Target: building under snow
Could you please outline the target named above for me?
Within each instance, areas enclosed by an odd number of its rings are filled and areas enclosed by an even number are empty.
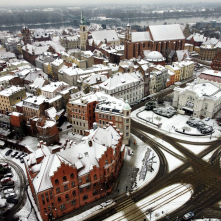
[[[67,140],[63,146],[57,146],[52,149],[52,154],[43,141],[38,145],[38,149],[24,158],[25,166],[30,187],[35,201],[41,216],[44,221],[62,216],[67,213],[79,208],[104,196],[112,190],[114,182],[113,182],[117,177],[123,162],[125,147],[122,143],[123,136],[116,127],[112,124],[106,128],[99,128],[88,131],[86,136],[82,142],[76,145],[73,141]]]
[[[210,82],[206,82],[200,83],[195,82],[187,84],[187,87],[183,88],[177,87],[174,89],[173,106],[178,108],[179,110],[183,110],[188,114],[193,116],[194,117],[199,117],[201,116],[206,117],[210,117],[210,118],[214,117],[214,114],[221,109],[221,92],[220,87],[217,87],[211,80]]]

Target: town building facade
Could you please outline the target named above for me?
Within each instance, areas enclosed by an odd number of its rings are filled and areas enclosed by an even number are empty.
[[[58,148],[51,153],[43,141],[38,145],[38,149],[34,152],[25,157],[24,161],[28,179],[33,196],[41,216],[44,221],[51,219],[60,217],[67,213],[79,208],[104,196],[112,190],[114,182],[118,175],[124,158],[125,147],[122,143],[122,135],[113,123],[105,128],[98,128],[87,132],[87,136],[84,137],[84,141],[76,145],[73,141],[67,141],[62,147]]]

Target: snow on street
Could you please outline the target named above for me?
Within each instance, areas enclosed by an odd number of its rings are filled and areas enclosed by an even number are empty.
[[[134,220],[136,216],[136,220],[142,220],[138,218],[142,218],[143,221],[143,217],[147,218],[149,221],[150,217],[149,211],[152,210],[151,215],[151,220],[157,220],[163,217],[172,212],[184,204],[190,199],[192,191],[192,189],[190,185],[175,184],[160,190],[160,191],[145,198],[121,211],[106,219],[103,221],[122,220],[120,221]]]

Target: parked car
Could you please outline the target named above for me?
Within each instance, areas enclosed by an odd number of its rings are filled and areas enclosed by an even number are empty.
[[[2,178],[1,181],[1,183],[5,183],[12,180],[10,179],[12,178],[7,177],[6,178]]]
[[[4,175],[4,178],[9,177],[13,177],[13,174],[12,173],[8,173]]]
[[[196,128],[197,126],[197,129],[203,128],[207,125],[202,121],[200,121],[198,122]]]
[[[12,188],[4,190],[4,194],[13,193],[14,193],[14,189]]]
[[[10,149],[11,150],[8,150],[5,154],[5,156],[8,156],[14,151]]]
[[[189,212],[187,213],[183,216],[184,221],[185,220],[188,220],[192,218],[194,215],[194,213],[193,212]]]
[[[6,182],[2,182],[2,186],[6,187],[7,186],[12,186],[10,187],[14,186],[14,181],[12,180],[10,180]]]
[[[25,155],[25,153],[22,153],[19,157],[20,161]]]
[[[24,158],[20,159],[20,163],[24,163],[24,159],[22,159]]]
[[[208,125],[203,126],[205,127],[200,128],[200,132],[203,134],[208,134],[212,132],[213,131],[213,127]]]
[[[2,163],[0,164],[4,167],[8,167],[9,166],[8,163]]]
[[[17,151],[10,156],[13,158],[19,153]]]
[[[9,189],[14,188],[14,183],[13,186],[4,186],[3,185],[2,190],[6,190]]]
[[[23,153],[19,153],[21,154],[17,154],[17,157],[16,155],[15,159],[19,159],[21,155],[22,157]]]
[[[188,119],[186,123],[190,126],[193,127],[197,127],[199,120],[198,120],[194,118],[191,119],[190,117],[189,121]]]
[[[204,121],[209,121],[211,119],[208,117],[204,119],[206,120]]]
[[[18,199],[10,198],[8,198],[7,201],[9,203],[17,204],[18,203]]]
[[[18,195],[15,193],[9,193],[5,195],[6,200],[7,199],[12,198],[14,198]]]

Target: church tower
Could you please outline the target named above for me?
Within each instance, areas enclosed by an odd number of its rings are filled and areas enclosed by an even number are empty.
[[[23,37],[23,41],[25,45],[27,44],[31,44],[31,33],[29,29],[28,30],[27,26],[26,26],[22,28],[21,32]]]
[[[80,49],[84,51],[86,50],[86,43],[88,36],[86,23],[83,16],[83,10],[81,13],[80,31]]]

